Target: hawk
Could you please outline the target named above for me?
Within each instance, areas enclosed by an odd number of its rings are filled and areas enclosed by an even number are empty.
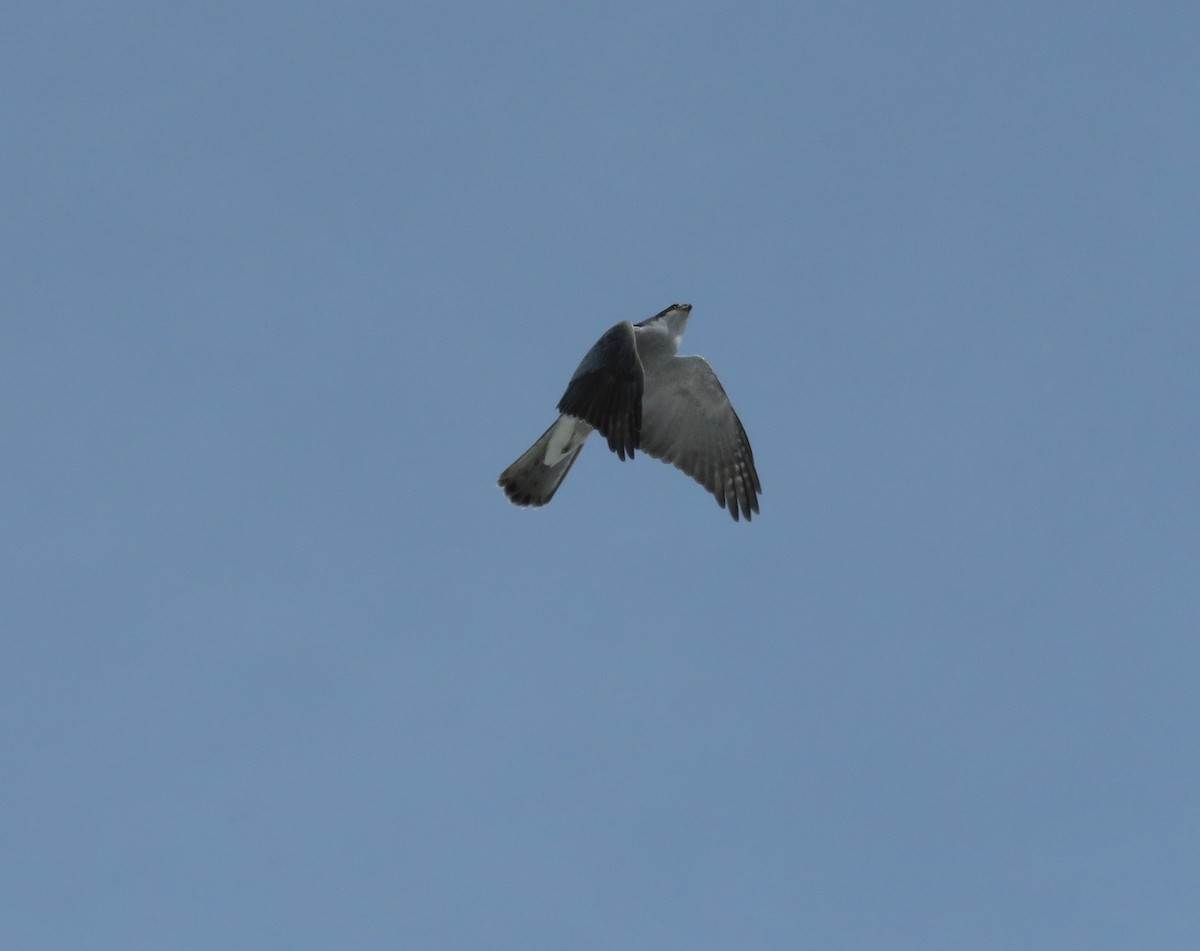
[[[676,355],[692,308],[690,304],[675,304],[636,325],[626,320],[609,329],[584,356],[557,407],[561,415],[533,445],[500,475],[498,482],[512,502],[521,506],[543,506],[551,500],[593,430],[598,431],[621,460],[634,458],[636,449],[677,467],[707,489],[735,520],[759,512],[758,495],[762,490],[745,430],[714,371],[702,356]]]

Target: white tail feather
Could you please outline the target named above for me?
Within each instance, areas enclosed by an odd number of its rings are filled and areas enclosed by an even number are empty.
[[[498,482],[513,503],[523,506],[542,506],[550,501],[578,455],[592,428],[568,416],[560,416],[535,443],[500,475]]]

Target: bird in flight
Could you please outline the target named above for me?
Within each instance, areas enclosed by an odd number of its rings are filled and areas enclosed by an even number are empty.
[[[762,490],[747,435],[714,371],[702,356],[676,355],[692,308],[689,304],[676,304],[637,324],[623,320],[607,331],[585,355],[557,406],[560,416],[548,430],[500,475],[498,482],[512,502],[521,506],[543,506],[551,500],[593,429],[598,431],[621,460],[634,457],[637,448],[680,469],[713,494],[735,521],[759,512],[758,495]]]

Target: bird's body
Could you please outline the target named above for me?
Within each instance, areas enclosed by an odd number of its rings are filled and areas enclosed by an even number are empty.
[[[557,407],[561,415],[540,438],[499,476],[499,483],[514,504],[540,506],[550,501],[592,431],[597,429],[620,459],[633,458],[637,449],[678,467],[708,489],[736,520],[759,511],[757,496],[761,488],[747,436],[715,373],[701,356],[676,356],[692,306],[678,303],[636,325],[624,320],[605,333],[582,359]]]

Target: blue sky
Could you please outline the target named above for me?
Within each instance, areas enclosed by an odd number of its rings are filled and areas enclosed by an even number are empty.
[[[1200,383],[1199,13],[1193,3],[775,3],[103,4],[11,3],[0,17],[0,169],[3,605],[0,647],[0,945],[13,948],[824,949],[1194,948],[1200,945],[1199,723]],[[494,479],[546,426],[576,361],[605,328],[684,300],[695,305],[684,346],[717,369],[751,437],[764,488],[761,517],[735,525],[695,483],[651,459],[622,463],[593,441],[550,506],[533,512],[508,505]]]

